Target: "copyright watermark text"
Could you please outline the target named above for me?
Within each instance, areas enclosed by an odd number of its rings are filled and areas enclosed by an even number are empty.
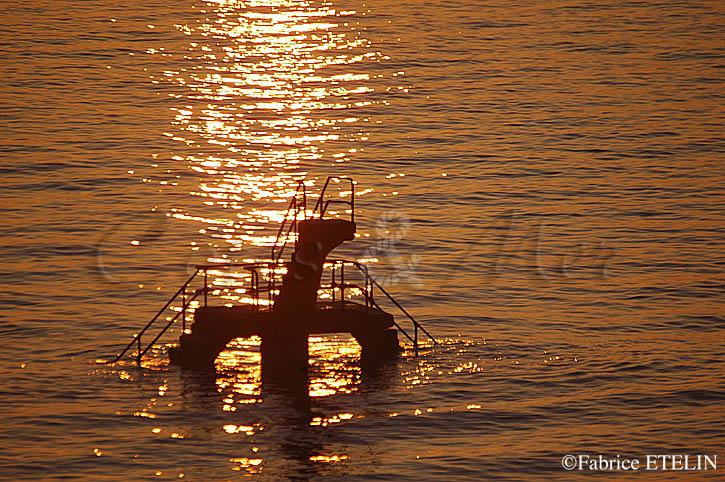
[[[619,455],[613,456],[581,454],[577,455],[566,455],[562,457],[561,464],[564,469],[570,471],[608,471],[612,472],[645,470],[652,471],[698,471],[717,470],[717,455],[694,454],[668,454],[648,455],[637,457],[628,457]]]

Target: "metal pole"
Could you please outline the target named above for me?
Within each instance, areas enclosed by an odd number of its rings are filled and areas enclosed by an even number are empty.
[[[342,308],[344,308],[345,298],[344,294],[345,288],[344,266],[344,261],[341,264],[341,274],[340,278],[341,282],[340,281],[341,287],[341,302]]]
[[[254,296],[253,300],[253,304],[255,312],[257,312],[259,307],[259,280],[258,273],[255,268],[252,271],[252,288]]]
[[[204,305],[206,308],[207,304],[208,284],[208,273],[205,269],[204,274]]]
[[[418,356],[418,326],[416,322],[414,325],[415,326],[414,337],[415,355]]]
[[[352,179],[350,180],[351,184],[351,222],[355,223],[355,185],[353,180]]]
[[[184,334],[186,329],[185,327],[186,325],[186,307],[187,303],[186,290],[186,286],[184,286],[182,294],[182,334]]]
[[[366,308],[369,312],[370,304],[370,285],[368,280],[366,277],[365,282],[365,298]]]
[[[297,232],[297,221],[298,211],[296,199],[296,192],[291,202],[292,204],[292,213],[293,219],[291,225],[290,234],[292,231]],[[294,241],[294,249],[296,253],[298,246],[298,240],[296,235]]]
[[[357,266],[359,270],[363,273],[365,281],[366,299],[366,306],[369,311],[371,304],[372,306],[371,297],[371,285],[368,274],[358,266]]]
[[[270,307],[272,307],[274,303],[274,293],[276,281],[275,277],[276,275],[276,267],[273,267],[272,270],[271,276],[268,283],[269,291],[270,303]]]

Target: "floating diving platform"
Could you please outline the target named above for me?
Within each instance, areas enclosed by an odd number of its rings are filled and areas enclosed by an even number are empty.
[[[355,183],[351,178],[331,178],[327,179],[308,218],[306,186],[300,181],[271,250],[271,260],[255,263],[220,263],[197,266],[195,272],[148,324],[143,328],[117,357],[117,362],[135,346],[137,363],[172,325],[181,320],[182,330],[178,345],[169,349],[170,362],[191,369],[213,369],[216,357],[235,338],[261,336],[262,376],[280,378],[308,373],[308,336],[335,333],[350,333],[362,347],[361,360],[362,364],[376,364],[395,359],[402,350],[398,337],[399,331],[411,342],[417,353],[419,332],[436,341],[369,273],[366,266],[355,261],[327,258],[331,251],[344,242],[355,238]],[[247,286],[233,288],[247,294],[247,303],[234,306],[218,297],[219,289],[210,278],[241,272],[249,279]],[[394,319],[393,315],[384,311],[375,299],[376,292],[380,293],[412,323],[412,336]],[[174,310],[157,335],[144,348],[140,340],[170,309]],[[350,185],[349,198],[327,196],[331,181],[337,184],[346,182]],[[350,219],[325,218],[330,203],[343,203]],[[294,248],[288,261],[283,261],[284,250],[293,241]],[[202,287],[194,289],[193,284],[202,279]],[[321,294],[327,294],[327,299],[319,299]],[[187,321],[190,317],[192,321],[188,330]]]

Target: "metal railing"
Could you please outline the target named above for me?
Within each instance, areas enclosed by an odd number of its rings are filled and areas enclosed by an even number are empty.
[[[313,210],[313,218],[317,212],[320,219],[323,219],[328,207],[330,203],[344,204],[350,206],[350,221],[354,223],[355,213],[355,183],[353,179],[349,177],[341,177],[329,176],[320,192],[319,197]],[[325,200],[325,196],[327,192],[328,187],[331,180],[344,181],[348,181],[350,185],[350,200],[340,199],[329,199]]]
[[[271,261],[276,263],[281,260],[289,239],[293,236],[296,250],[299,236],[298,223],[307,219],[307,196],[306,187],[303,181],[299,181],[295,192],[291,199],[271,250]],[[350,221],[354,223],[355,213],[355,183],[353,178],[328,176],[323,186],[316,203],[311,213],[312,218],[324,219],[325,214],[330,204],[343,204],[350,207]],[[340,199],[326,199],[329,185],[332,180],[338,181],[348,181],[350,185],[350,200]]]
[[[260,293],[269,292],[268,306],[273,304],[272,291],[269,287],[265,288],[260,288],[258,269],[263,268],[272,269],[274,274],[279,267],[284,265],[269,263],[215,263],[217,264],[197,265],[195,271],[187,280],[169,299],[166,303],[144,327],[139,333],[135,334],[133,338],[115,358],[111,363],[118,362],[135,344],[137,348],[136,357],[139,367],[143,357],[180,317],[182,321],[182,333],[186,332],[187,313],[191,305],[199,296],[203,294],[203,306],[208,306],[208,293],[217,291],[209,282],[209,272],[236,267],[241,267],[251,272],[251,286],[248,291],[253,295],[252,301],[255,311],[259,310],[261,302]],[[142,349],[142,338],[168,309],[173,309],[172,305],[178,300],[182,301],[175,315],[166,319],[167,322],[151,341]],[[189,290],[189,286],[199,275],[203,275],[203,286],[197,289]]]
[[[251,295],[251,304],[255,312],[273,309],[277,293],[277,278],[285,272],[291,263],[281,263],[261,262],[259,263],[219,263],[196,266],[196,270],[155,315],[115,358],[111,363],[118,362],[136,344],[136,361],[140,367],[143,357],[171,327],[180,317],[182,321],[182,333],[186,333],[187,314],[192,304],[198,297],[203,295],[203,306],[208,306],[208,292],[213,294],[219,289],[209,284],[209,274],[220,270],[239,267],[250,273],[251,278],[249,286],[244,292]],[[375,298],[376,287],[413,325],[413,336],[393,318],[393,324],[413,345],[417,354],[419,347],[419,331],[425,334],[434,344],[438,344],[437,340],[382,286],[370,274],[367,266],[355,261],[333,259],[325,262],[323,269],[329,272],[329,282],[321,283],[319,291],[331,290],[331,307],[344,310],[355,305],[346,301],[346,290],[360,290],[364,298],[364,305],[367,310],[375,309],[383,311]],[[147,345],[143,346],[142,338],[178,299],[181,303],[174,315],[165,319],[166,323]],[[356,272],[362,274],[362,285],[358,282],[351,282],[350,276],[346,276],[345,266],[355,268]],[[203,279],[203,285],[199,288],[190,290],[189,285],[200,275]],[[338,290],[340,294],[339,302],[337,298]],[[266,293],[266,304],[264,299]]]
[[[286,213],[278,231],[275,242],[271,249],[271,258],[272,262],[278,262],[281,258],[290,236],[294,236],[296,250],[299,233],[298,226],[300,212],[302,215],[302,220],[306,219],[306,188],[303,181],[299,181],[295,192],[291,200]],[[285,228],[289,221],[289,226],[285,234]],[[301,194],[301,200],[298,201],[298,194]],[[293,216],[290,222],[290,215]]]
[[[344,310],[345,290],[353,288],[362,289],[365,297],[365,306],[369,309],[374,308],[378,310],[383,311],[375,299],[375,287],[413,324],[413,337],[398,323],[393,318],[393,324],[407,339],[413,343],[416,354],[419,349],[419,331],[423,332],[436,346],[439,342],[379,283],[370,274],[367,266],[358,262],[340,259],[334,259],[328,260],[325,264],[331,266],[331,283],[324,285],[321,284],[321,289],[331,289],[332,293],[332,302],[335,303],[335,292],[339,287],[341,300],[340,306]],[[345,282],[345,273],[344,269],[346,265],[355,267],[364,276],[364,287],[351,283]],[[340,271],[340,282],[337,282],[335,275],[338,268]]]
[[[264,306],[262,297],[266,292],[267,296],[266,308],[272,310],[276,299],[278,274],[284,274],[289,268],[291,262],[280,262],[289,238],[295,237],[295,250],[299,235],[299,221],[307,218],[307,196],[305,184],[301,180],[291,200],[271,251],[271,261],[255,263],[220,263],[195,266],[196,270],[189,278],[120,353],[111,363],[118,362],[135,344],[137,348],[137,362],[140,367],[142,358],[181,316],[182,322],[182,333],[186,333],[187,311],[198,296],[203,295],[203,305],[208,306],[208,293],[215,290],[209,283],[209,271],[240,267],[251,273],[251,286],[246,292],[251,293],[253,310],[258,311]],[[413,323],[413,337],[393,319],[393,324],[412,342],[417,354],[419,347],[419,331],[423,332],[434,344],[438,344],[437,340],[389,293],[370,275],[367,266],[355,261],[337,259],[326,261],[322,269],[330,269],[331,274],[330,283],[320,284],[320,291],[331,290],[332,306],[336,303],[336,292],[340,290],[340,308],[346,309],[345,290],[358,289],[363,292],[366,310],[375,309],[383,311],[374,298],[375,287]],[[326,180],[311,214],[313,218],[323,219],[330,203],[338,203],[348,205],[350,209],[350,221],[354,223],[355,209],[355,183],[351,178],[330,176]],[[142,337],[174,303],[177,299],[181,299],[181,306],[173,317],[167,318],[167,323],[146,347],[142,349]],[[328,188],[331,180],[350,182],[350,200],[340,199],[326,199]],[[345,276],[345,266],[354,266],[363,276],[363,286],[347,282]],[[188,291],[189,286],[199,274],[203,274],[203,286],[199,289]],[[261,277],[267,284],[260,283],[260,270],[266,271]]]
[[[195,290],[190,298],[187,298],[187,287],[196,277],[199,273],[198,267],[192,276],[188,279],[145,326],[137,335],[136,333],[131,341],[117,356],[111,363],[114,363],[120,360],[135,343],[137,346],[137,362],[140,367],[142,357],[158,340],[181,315],[183,322],[183,330],[186,331],[186,313],[187,309],[191,303],[200,294],[201,290]],[[156,322],[170,307],[180,295],[182,298],[182,306],[175,316],[170,319],[166,325],[156,337],[142,351],[142,337]],[[206,290],[203,290],[205,302],[207,297]]]

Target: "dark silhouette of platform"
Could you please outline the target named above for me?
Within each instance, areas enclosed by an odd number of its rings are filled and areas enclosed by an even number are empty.
[[[268,340],[277,338],[291,330],[303,338],[306,347],[308,336],[336,333],[350,333],[362,347],[362,360],[364,364],[378,363],[395,358],[400,350],[393,316],[379,309],[348,301],[338,302],[318,302],[315,310],[306,314],[301,313],[293,319],[272,310],[259,312],[252,306],[219,307],[211,306],[198,308],[195,313],[195,320],[191,327],[191,333],[182,335],[179,346],[170,350],[171,362],[190,368],[210,368],[217,356],[231,340],[240,337],[260,336],[262,340],[262,358],[264,366],[269,356],[288,358],[293,346],[283,346],[284,353],[271,354]]]
[[[261,310],[257,307],[203,307],[196,310],[190,333],[181,335],[179,346],[170,351],[171,362],[190,368],[209,368],[220,351],[234,338],[257,335],[261,337],[262,378],[285,379],[307,374],[309,356],[308,347],[308,335],[345,332],[351,333],[362,347],[362,361],[366,363],[379,362],[395,358],[401,350],[392,316],[375,307],[345,301],[318,303],[317,298],[326,257],[337,246],[345,241],[354,239],[356,227],[355,222],[338,219],[311,219],[298,222],[298,239],[278,294],[270,296],[271,309]],[[275,291],[268,285],[268,293]]]
[[[116,362],[134,345],[138,346],[137,359],[139,366],[143,356],[178,319],[182,319],[182,332],[178,346],[169,349],[170,362],[192,369],[213,369],[216,357],[234,338],[261,336],[262,378],[281,380],[291,385],[305,382],[309,363],[308,336],[330,333],[350,333],[362,347],[361,361],[364,365],[377,364],[394,359],[401,351],[398,336],[398,330],[412,342],[417,354],[419,329],[436,343],[435,339],[378,283],[369,274],[366,266],[354,261],[337,260],[327,261],[328,254],[343,242],[355,239],[355,183],[349,178],[328,178],[308,219],[305,185],[300,182],[283,221],[272,249],[270,261],[255,263],[201,265],[195,272],[117,357]],[[213,306],[209,304],[209,294],[215,292],[208,279],[209,272],[239,267],[251,273],[251,286],[243,289],[252,296],[253,303],[239,306]],[[394,319],[392,315],[382,310],[373,295],[376,287],[413,323],[414,337],[410,336]],[[181,306],[146,348],[142,350],[141,337],[176,300],[181,300]],[[326,200],[325,193],[332,179],[350,182],[350,200],[337,197]],[[351,219],[325,218],[328,205],[333,202],[348,205]],[[186,329],[187,311],[199,296],[203,296],[203,306],[196,308],[190,330]],[[280,261],[288,239],[294,239],[294,251],[289,262]],[[344,274],[346,266],[363,278],[362,284],[349,283]],[[363,294],[364,304],[345,299],[353,289]],[[203,288],[190,291],[189,284],[203,274]],[[330,290],[331,301],[317,301],[320,290]],[[321,284],[326,268],[331,274],[329,284]]]

